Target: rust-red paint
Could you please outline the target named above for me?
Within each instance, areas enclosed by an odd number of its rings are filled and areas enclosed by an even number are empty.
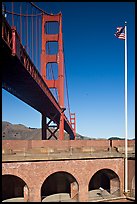
[[[16,53],[16,27],[14,25],[12,28],[12,55],[15,55]]]
[[[51,88],[57,88],[58,90],[58,95],[59,101],[58,101],[61,108],[64,108],[64,58],[63,49],[62,30],[62,14],[60,13],[56,15],[49,15],[51,16],[45,15],[43,15],[42,18],[42,44],[41,63],[41,74],[44,80],[50,89]],[[46,75],[46,65],[50,62],[54,63],[52,62],[58,63],[58,79],[56,80],[47,80]],[[58,22],[59,24],[59,33],[57,34],[46,34],[45,29],[46,22]],[[58,43],[58,52],[56,55],[52,55],[46,54],[46,46],[45,46],[47,42],[51,42],[52,41],[57,41]],[[59,133],[59,140],[63,140],[64,138],[64,113],[62,112],[60,116]]]

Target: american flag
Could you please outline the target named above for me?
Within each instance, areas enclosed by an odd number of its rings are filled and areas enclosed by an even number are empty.
[[[114,35],[118,38],[120,39],[124,39],[125,41],[125,35],[124,30],[125,32],[125,27],[117,27],[117,31]]]

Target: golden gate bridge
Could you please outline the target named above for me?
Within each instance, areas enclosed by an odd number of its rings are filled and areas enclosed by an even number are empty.
[[[52,138],[60,140],[64,140],[64,132],[66,131],[69,135],[69,139],[75,140],[76,136],[76,118],[75,113],[70,113],[70,108],[68,92],[67,78],[65,65],[63,36],[62,27],[62,13],[55,14],[55,15],[47,13],[31,2],[3,2],[2,5],[2,74],[2,88],[9,92],[35,109],[42,114],[42,140],[48,140]],[[59,132],[57,137],[57,131]]]

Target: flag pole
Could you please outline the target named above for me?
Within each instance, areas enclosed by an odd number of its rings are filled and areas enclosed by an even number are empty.
[[[127,22],[125,22],[125,193],[127,193],[128,189],[128,158],[127,145],[128,147],[127,140],[127,134],[128,130],[127,125]]]

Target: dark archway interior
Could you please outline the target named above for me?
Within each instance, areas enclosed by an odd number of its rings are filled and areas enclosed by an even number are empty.
[[[89,191],[97,189],[101,188],[100,187],[104,189],[105,190],[107,190],[110,194],[113,191],[119,190],[120,186],[119,178],[118,178],[117,174],[113,171],[109,169],[103,169],[98,171],[93,175],[93,176],[90,181],[89,184]]]
[[[23,189],[26,184],[22,179],[16,176],[12,175],[3,175],[2,178],[2,200],[8,199],[11,198],[20,197],[24,197],[24,194]]]
[[[71,187],[71,183],[75,182],[76,181],[74,177],[70,174],[66,172],[57,172],[55,173],[50,175],[44,182],[41,188],[41,196],[43,197],[58,193],[69,193],[70,195]]]
[[[109,192],[110,192],[110,180],[107,174],[106,174],[102,172],[98,172],[100,173],[96,173],[92,178],[90,181],[89,186],[89,190],[99,189],[99,187],[101,187]]]

